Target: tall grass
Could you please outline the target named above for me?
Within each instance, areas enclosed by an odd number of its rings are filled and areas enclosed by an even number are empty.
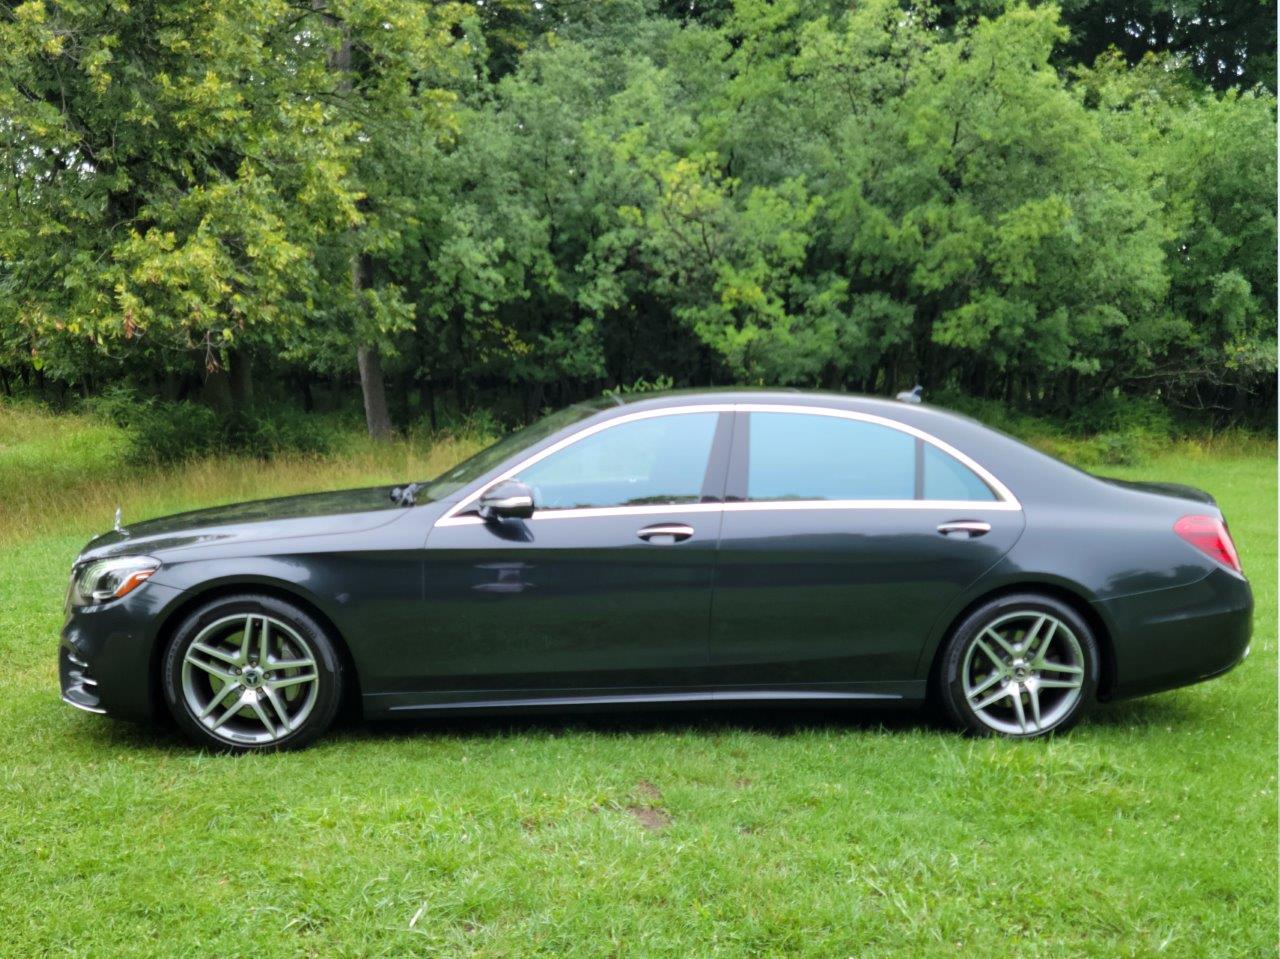
[[[337,488],[421,480],[433,477],[480,448],[486,440],[473,436],[411,436],[381,445],[352,432],[337,437],[334,453],[322,455],[278,454],[269,461],[241,455],[209,457],[165,467],[140,468],[125,461],[125,432],[90,415],[52,414],[33,406],[0,403],[0,546],[49,533],[81,531],[87,536],[109,527],[115,508],[122,508],[126,522],[190,508],[192,504],[208,505]]]

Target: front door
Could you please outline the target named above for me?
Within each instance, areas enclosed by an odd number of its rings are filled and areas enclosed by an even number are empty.
[[[706,682],[711,587],[732,415],[674,410],[627,416],[519,469],[514,476],[534,489],[535,513],[529,520],[487,520],[465,513],[438,522],[428,538],[425,557],[424,633],[419,655],[406,671],[431,701],[450,702],[604,698],[694,687]]]
[[[742,689],[845,690],[892,696],[916,693],[915,666],[935,619],[950,602],[1010,549],[1024,527],[1018,503],[1002,497],[974,471],[937,445],[885,422],[844,412],[789,411],[740,413],[734,439],[714,596],[711,648],[712,675],[718,685]]]

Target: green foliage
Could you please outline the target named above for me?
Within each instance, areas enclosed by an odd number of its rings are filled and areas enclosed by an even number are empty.
[[[509,421],[634,381],[804,386],[889,393],[921,381],[929,391],[989,400],[1018,411],[1120,434],[1106,407],[1162,408],[1170,420],[1270,426],[1276,367],[1275,95],[1262,85],[1270,40],[1255,37],[1257,12],[1231,0],[1207,0],[1169,12],[1143,0],[1112,20],[1094,0],[1039,5],[973,0],[944,7],[877,0],[852,5],[818,0],[424,3],[408,0],[68,3],[32,1],[0,21],[0,206],[0,387],[39,393],[72,385],[90,395],[121,379],[145,396],[192,397],[230,370],[233,406],[248,408],[236,364],[272,381],[351,387],[356,348],[377,348],[402,423],[494,402]]]
[[[173,403],[152,402],[140,404],[125,426],[128,434],[127,460],[136,465],[165,464],[210,454],[222,446],[222,433],[217,415],[210,407],[187,401]]]
[[[124,430],[124,460],[138,466],[170,464],[217,453],[241,453],[264,459],[284,453],[323,454],[332,448],[331,430],[323,420],[287,407],[280,407],[267,411],[235,411],[220,415],[206,405],[189,401],[166,402],[140,396],[126,388],[114,385],[86,404],[86,410]]]
[[[661,376],[653,380],[638,379],[629,384],[621,384],[617,388],[605,389],[601,395],[608,397],[619,397],[641,394],[667,391],[672,389],[674,384],[670,377]]]

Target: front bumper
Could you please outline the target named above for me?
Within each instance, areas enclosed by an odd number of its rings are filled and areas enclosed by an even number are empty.
[[[59,648],[59,677],[62,701],[81,710],[123,718],[145,720],[154,718],[157,708],[157,684],[153,660],[156,635],[164,612],[179,597],[179,590],[149,581],[122,599],[98,606],[78,607],[68,605]]]
[[[1141,593],[1098,603],[1099,612],[1110,626],[1114,657],[1110,697],[1119,698],[1141,695],[1191,684],[1223,674],[1242,662],[1248,651],[1252,630],[1253,600],[1248,581],[1219,568],[1193,584]]]

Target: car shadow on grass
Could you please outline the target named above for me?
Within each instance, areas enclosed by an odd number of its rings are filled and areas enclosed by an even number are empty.
[[[869,733],[946,729],[920,709],[870,707],[850,708],[780,706],[765,709],[723,706],[702,706],[679,709],[648,709],[595,712],[556,711],[481,715],[440,715],[424,718],[350,722],[343,731],[350,738],[412,737],[426,735],[461,737],[521,734],[546,735],[571,734],[577,732],[599,735],[637,735],[661,733],[717,735],[737,731],[782,737],[819,730],[830,730]]]
[[[829,707],[777,704],[766,707],[702,706],[681,709],[651,708],[597,712],[559,710],[555,711],[475,715],[443,713],[423,718],[383,720],[343,719],[321,742],[381,742],[426,738],[483,738],[517,735],[545,736],[581,734],[629,736],[657,734],[721,735],[736,732],[778,737],[823,732],[889,736],[915,734],[962,737],[960,733],[925,707]],[[1098,705],[1077,729],[1086,736],[1090,730],[1164,730],[1197,724],[1195,704],[1183,696],[1167,695]],[[101,746],[116,749],[162,752],[189,753],[193,748],[170,719],[155,723],[105,722],[85,718],[84,731]]]
[[[778,703],[767,708],[726,706],[599,712],[558,712],[485,715],[441,715],[425,718],[371,721],[351,720],[338,733],[351,740],[430,736],[473,737],[520,734],[553,735],[581,732],[602,735],[633,735],[662,733],[715,735],[736,732],[782,737],[819,731],[869,735],[936,735],[961,737],[961,732],[926,707],[820,707]],[[1167,695],[1152,698],[1097,705],[1077,728],[1084,736],[1093,730],[1174,728],[1197,723],[1194,707],[1184,699]]]

